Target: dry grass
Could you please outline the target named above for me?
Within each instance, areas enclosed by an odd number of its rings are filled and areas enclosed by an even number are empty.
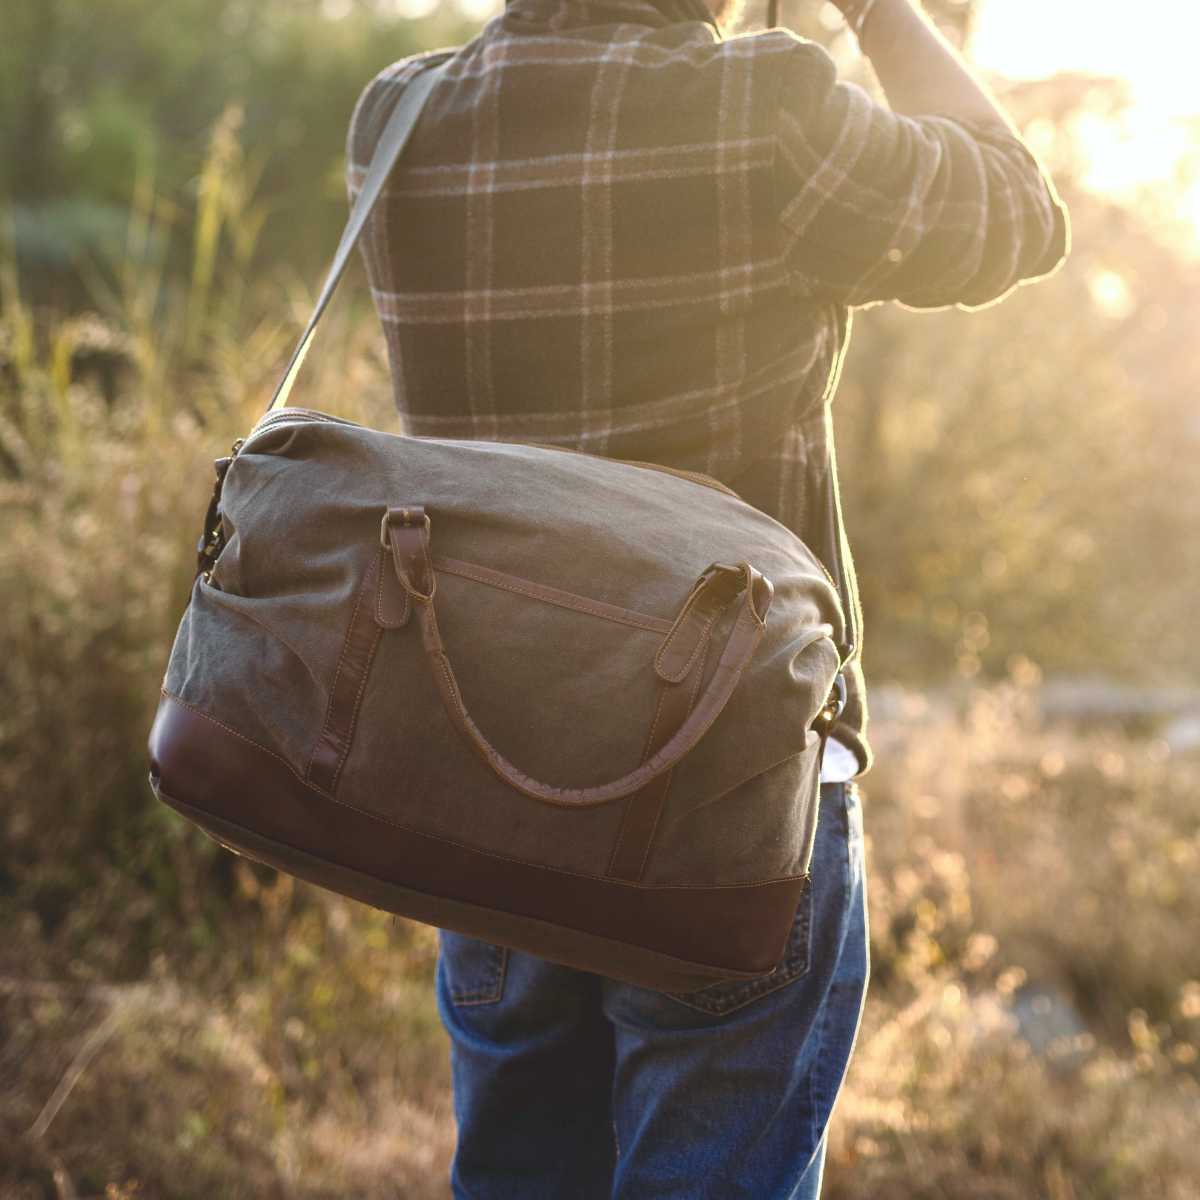
[[[1195,809],[1200,763],[1171,761],[1163,742],[1130,740],[1108,729],[1089,733],[1040,727],[1033,691],[1003,688],[967,694],[958,714],[931,717],[921,697],[910,697],[910,716],[880,729],[881,765],[869,782],[867,801],[874,975],[865,1025],[835,1125],[828,1182],[829,1197],[1085,1199],[1195,1196],[1200,1150],[1190,1135],[1200,1104],[1196,1066],[1200,1035],[1200,989],[1195,930],[1200,927],[1200,893],[1193,884],[1200,851]],[[1021,1032],[1039,1044],[1035,1054]]]
[[[1200,1173],[1200,1148],[1191,1134],[1199,1106],[1200,990],[1192,941],[1200,900],[1188,885],[1200,847],[1191,810],[1198,764],[1160,762],[1156,745],[1028,728],[1022,693],[975,692],[965,714],[883,727],[880,740],[891,747],[866,794],[875,970],[864,1029],[833,1130],[826,1188],[830,1198],[1027,1200],[1190,1200]],[[86,952],[48,934],[32,911],[20,916],[3,958],[1,1071],[11,1082],[0,1105],[0,1195],[51,1196],[54,1167],[83,1195],[299,1197],[442,1197],[453,1139],[445,1045],[430,992],[435,948],[431,933],[238,863],[216,945],[155,951],[137,983],[68,982],[94,968]],[[1034,983],[1060,998],[1080,1029],[1035,1053],[1019,1034],[1013,1007]],[[109,910],[93,917],[119,938],[122,914]]]

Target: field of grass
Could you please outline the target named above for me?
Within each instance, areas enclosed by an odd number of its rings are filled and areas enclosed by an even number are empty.
[[[1200,764],[1164,761],[1159,743],[1034,729],[1023,692],[1001,689],[971,694],[962,713],[926,722],[914,693],[912,718],[881,727],[882,762],[866,789],[873,973],[865,1026],[832,1132],[826,1194],[833,1199],[1191,1200],[1200,1174],[1200,1149],[1194,1136],[1199,1105],[1200,990],[1194,940],[1200,905],[1193,883],[1200,853],[1194,810]],[[8,934],[0,958],[0,1196],[444,1198],[453,1137],[445,1043],[432,1002],[433,933],[292,883],[211,850],[172,817],[161,818],[155,850],[180,875],[176,909],[141,878],[116,877],[50,901],[44,888],[3,913]],[[207,913],[211,889],[225,897],[219,918]]]
[[[211,460],[252,424],[288,340],[281,321],[249,320],[240,290],[212,273],[213,244],[199,243],[193,287],[173,294],[133,271],[102,315],[60,321],[25,309],[11,272],[0,272],[0,610],[0,1177],[0,1198],[442,1198],[453,1138],[445,1044],[431,997],[433,933],[317,892],[228,856],[151,800],[144,776],[144,746],[167,650],[191,581],[193,545],[211,481]],[[1153,729],[1047,727],[1039,720],[1037,671],[1016,663],[1011,681],[976,685],[943,704],[910,690],[875,727],[880,764],[865,783],[873,969],[866,1022],[831,1136],[827,1194],[833,1200],[1193,1200],[1200,1177],[1200,955],[1197,951],[1200,761],[1173,753]],[[303,386],[303,403],[374,422],[388,420],[387,374],[372,324],[335,313]]]

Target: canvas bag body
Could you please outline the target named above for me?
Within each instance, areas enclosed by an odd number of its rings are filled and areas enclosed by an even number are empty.
[[[659,469],[541,447],[401,437],[304,410],[279,409],[264,419],[220,470],[215,524],[171,653],[149,749],[155,792],[230,848],[386,910],[642,985],[678,991],[767,973],[778,964],[807,876],[815,824],[821,739],[817,732],[848,641],[838,588],[798,536],[718,486]],[[636,788],[599,798],[589,794],[653,761],[676,728],[721,692],[725,697],[683,755]],[[410,573],[400,549],[409,511],[421,514],[428,579]],[[340,270],[333,271],[305,338],[310,335]],[[471,741],[470,728],[486,739],[492,759]],[[512,784],[544,780],[544,795]]]

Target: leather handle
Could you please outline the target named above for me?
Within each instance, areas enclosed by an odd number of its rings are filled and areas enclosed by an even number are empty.
[[[467,710],[438,628],[434,602],[434,574],[429,550],[431,522],[421,505],[389,508],[382,523],[382,539],[392,552],[392,559],[401,584],[415,608],[426,653],[447,715],[490,768],[511,787],[536,799],[564,807],[596,806],[631,794],[676,765],[700,741],[727,704],[761,640],[773,593],[772,583],[746,563],[733,567],[715,566],[706,571],[685,604],[683,617],[707,606],[711,599],[725,592],[728,603],[740,599],[738,611],[714,673],[690,711],[674,733],[635,769],[607,783],[585,787],[560,787],[538,781],[507,760],[487,739]]]

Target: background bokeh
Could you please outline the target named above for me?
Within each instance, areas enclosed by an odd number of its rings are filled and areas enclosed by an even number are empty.
[[[0,1197],[442,1197],[453,1136],[445,1045],[431,999],[434,935],[230,857],[152,801],[143,750],[167,650],[187,594],[212,463],[263,409],[346,213],[341,154],[353,99],[378,68],[417,49],[466,41],[490,7],[378,0],[4,0],[0,47]],[[981,63],[1072,209],[1074,254],[1058,275],[982,312],[915,314],[893,305],[860,312],[835,411],[847,515],[863,587],[879,766],[865,781],[874,971],[865,1026],[831,1136],[830,1198],[1191,1200],[1200,1178],[1200,787],[1200,405],[1200,100],[1175,45],[1192,19],[1159,7],[946,2],[929,5]],[[356,267],[300,387],[300,403],[394,428],[382,343]],[[875,85],[826,8],[791,0],[786,23],[830,46],[850,77]]]

